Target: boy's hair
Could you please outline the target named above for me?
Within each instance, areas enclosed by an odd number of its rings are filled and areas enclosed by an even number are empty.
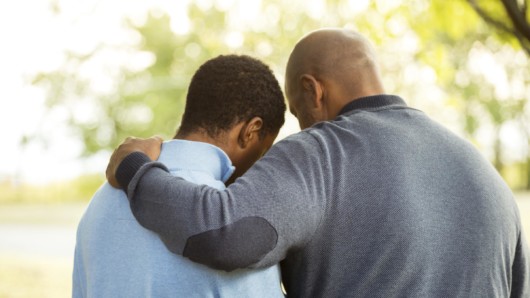
[[[179,132],[185,135],[198,130],[203,130],[211,137],[215,138],[222,131],[226,131],[239,122],[247,121],[256,116],[263,118],[263,126],[260,133],[260,138],[270,133],[277,133],[283,124],[286,107],[280,86],[269,67],[257,59],[244,55],[221,55],[206,62],[197,70],[191,81],[188,91],[185,110]]]

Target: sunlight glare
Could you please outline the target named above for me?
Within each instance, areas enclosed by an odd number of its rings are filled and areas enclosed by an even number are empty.
[[[349,0],[348,2],[348,6],[350,10],[351,10],[353,14],[356,14],[366,10],[370,4],[370,0]]]
[[[403,0],[378,0],[374,3],[376,3],[377,10],[383,14],[386,14],[392,10],[397,8],[398,7],[402,4]]]
[[[318,19],[322,18],[326,10],[326,4],[321,0],[308,0],[306,3],[306,10],[309,16],[314,19]]]
[[[244,37],[242,33],[238,31],[233,31],[226,34],[224,40],[227,46],[228,45],[230,48],[235,49],[236,49],[242,46],[244,42]]]
[[[495,96],[500,99],[508,99],[510,95],[509,85],[506,71],[504,67],[495,60],[495,56],[481,44],[476,43],[469,53],[468,67],[471,73],[483,76],[485,80],[495,88]]]

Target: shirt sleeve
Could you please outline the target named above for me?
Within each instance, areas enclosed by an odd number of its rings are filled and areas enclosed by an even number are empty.
[[[197,185],[169,174],[161,163],[145,161],[145,157],[135,158],[136,153],[132,155],[131,160],[127,157],[118,168],[117,176],[131,178],[119,180],[122,185],[126,185],[132,211],[141,225],[159,234],[169,250],[216,269],[230,271],[238,268],[271,266],[282,260],[288,252],[304,246],[312,237],[319,225],[325,208],[326,196],[325,169],[329,164],[316,139],[306,131],[283,140],[272,147],[267,154],[248,171],[225,190],[220,190],[204,185]],[[136,162],[142,158],[144,162]]]

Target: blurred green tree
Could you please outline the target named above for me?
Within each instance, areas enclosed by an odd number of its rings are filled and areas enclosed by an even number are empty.
[[[423,14],[409,17],[410,25],[420,37],[423,46],[417,57],[436,70],[439,84],[448,96],[448,104],[459,112],[461,124],[470,140],[476,140],[479,133],[484,134],[481,128],[488,127],[489,136],[493,141],[490,149],[493,154],[493,163],[499,172],[503,173],[506,155],[503,151],[507,144],[503,144],[502,131],[515,120],[520,125],[519,138],[526,138],[526,143],[530,144],[528,137],[528,111],[529,79],[528,59],[518,50],[526,44],[515,30],[504,30],[498,31],[491,27],[476,14],[474,10],[487,11],[490,18],[504,22],[509,22],[509,18],[503,9],[503,1],[482,1],[481,6],[475,1],[468,1],[471,5],[462,1],[445,1],[435,0]],[[526,173],[521,172],[526,178],[525,188],[530,189],[530,145],[526,148]],[[519,83],[523,84],[522,88],[512,88]],[[485,63],[495,67],[482,67]]]
[[[487,1],[467,0],[470,5],[483,20],[504,35],[510,36],[512,38],[516,38],[520,45],[530,57],[530,21],[528,13],[528,0],[511,0]],[[503,11],[503,13],[499,13],[499,11]]]
[[[528,14],[529,0],[510,0],[488,1],[467,0],[471,6],[480,17],[497,31],[503,41],[513,44],[515,40],[519,42],[519,45],[526,53],[530,58],[530,15]],[[525,164],[526,174],[526,189],[530,191],[530,119],[528,112],[523,112],[516,115],[519,121],[525,138],[527,143],[527,151]],[[522,99],[523,102],[528,101],[528,93],[527,97]],[[523,104],[520,110],[524,111],[524,104]],[[525,83],[528,87],[528,78]],[[498,12],[503,10],[503,14]]]
[[[529,109],[528,100],[529,81],[528,58],[520,55],[526,43],[521,42],[503,7],[508,0],[488,1],[446,1],[438,0],[378,1],[350,1],[346,0],[298,1],[263,0],[255,2],[257,6],[249,10],[242,10],[243,4],[249,5],[255,1],[191,1],[188,6],[187,19],[177,22],[164,12],[150,11],[144,23],[138,24],[128,20],[128,26],[139,41],[133,46],[98,45],[89,53],[67,53],[63,65],[54,71],[37,74],[32,82],[44,87],[47,92],[47,104],[51,110],[60,108],[68,111],[69,124],[85,145],[85,156],[106,149],[112,149],[127,136],[149,136],[156,133],[170,138],[179,123],[187,88],[192,75],[201,63],[220,54],[236,53],[252,55],[271,65],[281,83],[287,58],[297,40],[309,31],[323,27],[338,26],[359,30],[376,43],[381,56],[383,75],[389,93],[401,94],[414,106],[441,114],[440,106],[430,102],[431,89],[425,91],[423,73],[434,73],[435,83],[443,93],[442,109],[458,112],[457,123],[438,118],[447,125],[461,129],[479,147],[478,137],[487,130],[492,140],[491,150],[494,164],[502,174],[505,162],[503,150],[502,131],[513,122],[517,122],[520,136],[529,142]],[[86,78],[81,70],[97,61],[109,51],[130,57],[125,63],[109,72],[110,87],[102,91],[94,87],[94,78]],[[512,31],[498,30],[484,22],[475,12],[477,6],[497,21],[508,23]],[[481,59],[489,59],[501,74],[495,75],[484,73],[479,66]],[[527,186],[530,190],[530,142],[526,154]],[[174,27],[186,24],[189,30]],[[515,91],[510,87],[523,84]],[[55,1],[54,10],[61,12]]]

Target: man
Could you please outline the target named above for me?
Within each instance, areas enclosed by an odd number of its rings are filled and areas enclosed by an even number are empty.
[[[529,297],[529,252],[522,233],[518,210],[510,190],[487,161],[468,143],[434,122],[421,112],[408,107],[400,97],[385,94],[376,65],[374,50],[365,38],[354,32],[338,29],[314,31],[299,41],[291,54],[287,65],[285,87],[291,112],[298,118],[302,131],[279,142],[242,177],[223,191],[194,184],[168,175],[163,165],[149,160],[157,154],[158,141],[154,139],[125,142],[114,154],[107,170],[108,177],[116,175],[121,186],[127,189],[133,212],[141,223],[167,239],[178,237],[177,241],[166,243],[173,251],[200,263],[227,270],[239,268],[268,266],[282,260],[282,276],[288,297]],[[161,208],[167,211],[162,219],[156,215]],[[262,237],[251,242],[246,239],[257,234]]]
[[[126,195],[120,190],[105,184],[94,196],[78,227],[73,280],[73,297],[282,297],[279,268],[275,266],[258,270],[238,270],[231,272],[217,271],[193,262],[169,252],[156,234],[140,226],[131,213]],[[195,183],[208,185],[219,190],[225,189],[224,181],[244,173],[272,144],[284,122],[285,104],[280,86],[269,68],[258,60],[245,56],[218,56],[204,63],[193,76],[188,92],[186,105],[181,126],[174,140],[164,143],[158,162],[163,163],[173,175],[177,175]],[[165,239],[167,245],[182,241],[178,237]],[[160,210],[160,218],[168,216],[167,210]]]

